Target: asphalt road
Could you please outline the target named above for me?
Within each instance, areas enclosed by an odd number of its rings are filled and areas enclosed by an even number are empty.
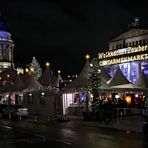
[[[82,121],[81,125],[79,122],[72,121],[63,123],[58,122],[44,123],[45,124],[39,123],[41,124],[30,122],[26,122],[25,120],[17,121],[6,120],[0,119],[0,148],[24,148],[28,147],[43,148],[51,147],[56,148],[132,148],[130,147],[137,148],[148,148],[148,139],[141,133],[131,133],[126,131],[120,130],[115,130],[107,128],[92,127],[84,125]]]

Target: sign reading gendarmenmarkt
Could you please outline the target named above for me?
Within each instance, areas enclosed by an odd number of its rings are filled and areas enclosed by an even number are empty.
[[[105,66],[110,65],[123,63],[128,62],[130,62],[144,60],[148,60],[148,47],[146,44],[146,46],[130,47],[125,48],[112,51],[112,50],[105,52],[98,53],[99,65],[101,66]]]

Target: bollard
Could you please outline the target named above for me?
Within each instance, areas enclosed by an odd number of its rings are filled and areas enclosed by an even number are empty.
[[[35,114],[34,118],[34,122],[37,122],[37,118]]]
[[[19,120],[21,120],[22,119],[20,114],[19,116]]]
[[[49,115],[47,121],[49,122],[50,121],[50,117]]]
[[[11,113],[9,113],[9,119],[11,119]]]
[[[123,115],[122,110],[120,113],[121,118]]]

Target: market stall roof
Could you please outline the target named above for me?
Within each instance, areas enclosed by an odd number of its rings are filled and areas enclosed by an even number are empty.
[[[76,78],[70,83],[65,87],[65,90],[71,89],[75,89],[73,90],[80,88],[86,88],[90,83],[89,78],[91,70],[90,64],[89,60],[86,60],[86,62],[83,68],[77,78]]]
[[[129,84],[130,84],[130,83],[123,74],[119,66],[117,66],[117,69],[114,75],[107,83],[107,85],[108,83],[110,87],[115,86],[124,85],[127,84],[125,85]]]
[[[111,77],[107,72],[104,67],[100,67],[101,72],[100,75],[101,79],[102,78],[104,82],[108,82],[111,78]]]
[[[36,89],[44,87],[38,82],[38,81],[32,73],[26,82],[25,87],[25,89]]]
[[[39,83],[43,85],[44,86],[50,87],[48,86],[53,87],[54,83],[54,82],[56,78],[53,72],[50,68],[50,66],[46,66],[46,68],[42,74],[38,81],[41,82]]]
[[[60,73],[58,73],[58,75],[53,84],[53,85],[55,88],[59,88],[61,83],[63,83],[63,80]]]
[[[13,69],[8,69],[0,73],[0,76],[2,80],[6,80],[7,82],[8,78],[10,79],[11,79],[12,82],[14,82],[16,78],[17,74],[17,71],[16,70],[12,68]],[[8,76],[9,76],[10,77],[8,77]]]
[[[9,78],[7,81],[3,81],[3,88],[1,90],[2,93],[9,92],[14,90],[14,84]]]
[[[14,83],[14,91],[19,91],[23,90],[24,86],[24,83],[22,79],[20,74],[18,74]]]
[[[121,89],[123,88],[124,89],[128,89],[139,88],[137,87],[136,87],[131,83],[127,84],[125,84],[113,86],[109,87],[111,88],[116,88],[119,89],[117,88]]]
[[[108,84],[102,79],[101,78],[101,83],[99,89],[109,89],[110,88]]]
[[[144,73],[143,69],[139,74],[139,76],[135,84],[134,85],[139,88],[144,88],[142,89],[147,88],[148,88],[148,79]]]

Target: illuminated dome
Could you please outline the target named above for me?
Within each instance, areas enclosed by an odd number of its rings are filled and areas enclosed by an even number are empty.
[[[0,73],[5,70],[8,69],[13,68],[14,66],[14,43],[11,37],[11,34],[8,29],[8,26],[5,20],[0,16]]]

